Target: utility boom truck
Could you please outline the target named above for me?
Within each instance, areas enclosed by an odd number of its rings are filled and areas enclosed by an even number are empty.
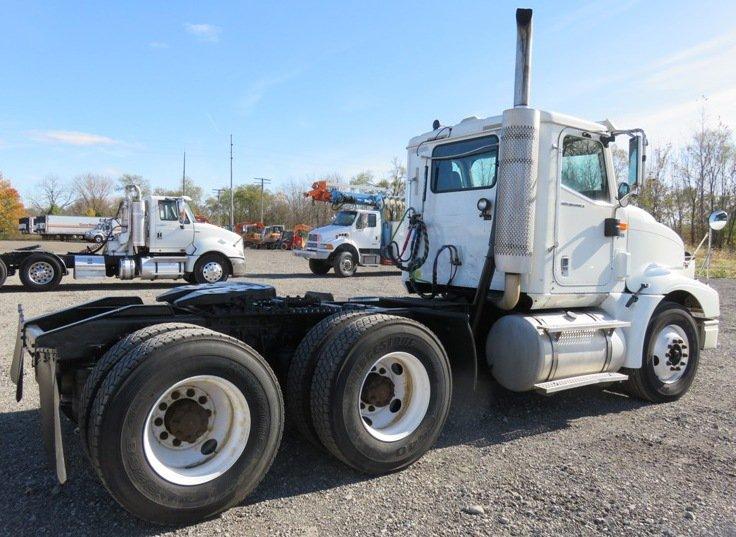
[[[57,287],[63,276],[73,271],[75,279],[113,277],[121,279],[175,279],[182,278],[191,283],[214,283],[224,281],[230,276],[241,276],[245,274],[245,262],[242,238],[236,234],[210,224],[196,222],[186,197],[142,196],[139,187],[133,186],[127,189],[116,218],[110,219],[100,227],[108,233],[99,240],[97,248],[79,253],[58,254],[29,247],[0,254],[0,286],[8,276],[18,272],[25,288],[34,291],[47,291]]]
[[[717,346],[719,299],[714,289],[694,278],[694,266],[677,234],[627,202],[644,179],[645,137],[641,130],[618,130],[607,122],[593,122],[529,107],[531,10],[519,10],[515,106],[499,115],[435,128],[409,141],[408,230],[405,248],[391,247],[411,296],[334,300],[323,292],[282,298],[269,286],[243,283],[177,287],[158,297],[158,304],[145,304],[137,297],[109,297],[27,320],[21,316],[11,374],[21,397],[25,364],[33,365],[40,392],[43,438],[60,482],[67,480],[61,433],[61,413],[78,423],[82,448],[113,497],[136,516],[157,522],[180,524],[210,516],[242,501],[267,472],[281,440],[285,406],[292,422],[305,438],[362,473],[379,474],[405,468],[434,444],[448,416],[454,383],[461,398],[482,366],[506,389],[550,394],[586,385],[619,385],[631,395],[657,404],[677,400],[691,387],[702,350]],[[629,139],[630,177],[617,187],[611,155],[613,141]]]
[[[317,275],[326,275],[332,268],[338,277],[349,277],[355,274],[358,266],[379,266],[385,249],[399,227],[399,222],[392,222],[384,216],[389,212],[398,210],[404,201],[379,193],[367,193],[346,191],[330,185],[324,180],[313,183],[313,189],[304,195],[316,201],[331,203],[334,208],[339,209],[330,224],[313,229],[309,232],[305,248],[294,252],[296,256],[308,259],[311,272]]]

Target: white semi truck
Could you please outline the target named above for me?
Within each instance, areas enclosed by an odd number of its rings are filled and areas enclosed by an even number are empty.
[[[60,417],[63,413],[78,425],[82,448],[115,500],[138,517],[160,523],[181,524],[207,517],[242,502],[268,471],[281,439],[285,411],[302,436],[348,465],[368,475],[396,471],[415,462],[434,444],[447,420],[454,390],[457,399],[467,396],[481,367],[505,389],[549,394],[591,384],[610,386],[651,403],[669,403],[685,395],[694,380],[703,349],[717,346],[719,303],[718,292],[694,277],[694,263],[677,234],[628,202],[644,180],[645,133],[529,107],[531,10],[517,10],[517,74],[514,107],[487,119],[471,119],[452,126],[435,126],[409,142],[408,227],[407,248],[393,250],[408,291],[420,296],[357,298],[338,302],[326,293],[308,293],[302,297],[278,297],[273,287],[247,283],[175,287],[147,305],[138,297],[109,297],[27,320],[21,316],[11,374],[21,398],[25,363],[33,365],[41,396],[42,432],[49,458],[61,483],[67,479]],[[614,176],[612,143],[629,140],[629,180]],[[713,227],[725,225],[722,213]]]
[[[245,274],[245,259],[242,238],[236,234],[211,224],[196,222],[186,197],[142,196],[139,187],[131,186],[127,190],[117,216],[101,227],[109,231],[96,248],[77,253],[58,254],[32,246],[0,254],[0,286],[8,276],[18,273],[25,288],[34,291],[47,291],[56,288],[64,276],[72,271],[75,279],[112,277],[122,279],[183,279],[190,283],[214,283],[224,281],[230,276],[241,276]]]

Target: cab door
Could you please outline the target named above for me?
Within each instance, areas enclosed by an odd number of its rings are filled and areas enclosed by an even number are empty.
[[[156,253],[169,253],[176,254],[186,252],[187,247],[193,242],[194,234],[194,227],[193,220],[189,214],[185,203],[177,199],[163,198],[156,201],[155,215],[152,215],[155,222],[152,227],[150,246],[150,251]]]
[[[614,282],[613,265],[613,237],[605,235],[605,220],[614,217],[616,207],[612,193],[612,185],[615,181],[603,145],[595,135],[575,129],[565,129],[560,135],[558,159],[558,184],[554,278],[560,286],[571,287],[604,288]]]
[[[376,212],[361,212],[358,213],[355,225],[355,231],[358,245],[361,250],[379,250],[381,242],[381,231]],[[364,254],[369,252],[360,252]]]
[[[462,265],[454,266],[449,263],[449,253],[446,249],[437,260],[437,283],[444,284],[452,278],[452,286],[476,287],[485,261],[491,230],[491,220],[482,218],[477,207],[480,197],[495,202],[496,190],[499,138],[496,134],[484,133],[485,135],[436,144],[432,149],[430,166],[427,172],[426,197],[423,216],[429,234],[429,255],[421,270],[420,280],[431,281],[435,258],[443,245],[455,245]],[[421,212],[420,205],[416,209]]]

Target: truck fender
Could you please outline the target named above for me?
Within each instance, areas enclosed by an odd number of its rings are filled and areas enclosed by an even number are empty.
[[[330,261],[338,254],[344,251],[349,251],[355,258],[356,264],[360,264],[361,260],[359,250],[352,242],[347,241],[340,244],[329,257]]]
[[[716,290],[701,281],[690,278],[683,271],[675,270],[653,263],[632,274],[626,281],[627,289],[632,293],[637,292],[643,284],[649,285],[641,290],[641,295],[657,295],[662,297],[669,296],[674,301],[680,303],[694,311],[696,316],[708,319],[713,319],[718,317],[720,313],[719,304],[719,296]]]

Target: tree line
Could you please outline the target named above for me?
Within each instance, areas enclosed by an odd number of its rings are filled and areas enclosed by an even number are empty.
[[[732,129],[720,122],[710,125],[703,113],[699,124],[685,144],[677,149],[669,144],[649,147],[646,170],[647,174],[645,185],[633,202],[647,210],[659,221],[673,228],[691,245],[697,244],[708,229],[707,218],[712,211],[723,208],[729,215],[729,222],[726,228],[715,236],[715,245],[732,249],[736,248],[736,143]],[[17,218],[28,212],[34,214],[74,214],[94,216],[111,216],[115,214],[126,184],[139,184],[145,192],[161,195],[181,195],[182,189],[151,188],[150,182],[143,177],[126,174],[117,178],[96,174],[82,174],[67,182],[52,174],[40,181],[25,207],[8,179],[4,179],[0,172],[0,234],[17,230]],[[314,178],[289,182],[279,190],[261,189],[260,185],[250,184],[235,186],[233,194],[234,218],[236,223],[262,221],[267,224],[283,224],[289,227],[299,224],[314,226],[326,223],[334,212],[328,204],[314,203],[302,194],[311,187]],[[229,224],[230,192],[225,186],[209,196],[191,177],[184,180],[184,194],[190,197],[194,211],[215,224],[224,225]],[[383,189],[393,195],[402,196],[406,174],[403,164],[395,157],[387,172],[377,175],[368,171],[346,178],[336,173],[321,177],[333,183],[363,188],[369,186]],[[614,168],[617,178],[624,180],[627,174],[627,153],[620,149],[613,149]]]

